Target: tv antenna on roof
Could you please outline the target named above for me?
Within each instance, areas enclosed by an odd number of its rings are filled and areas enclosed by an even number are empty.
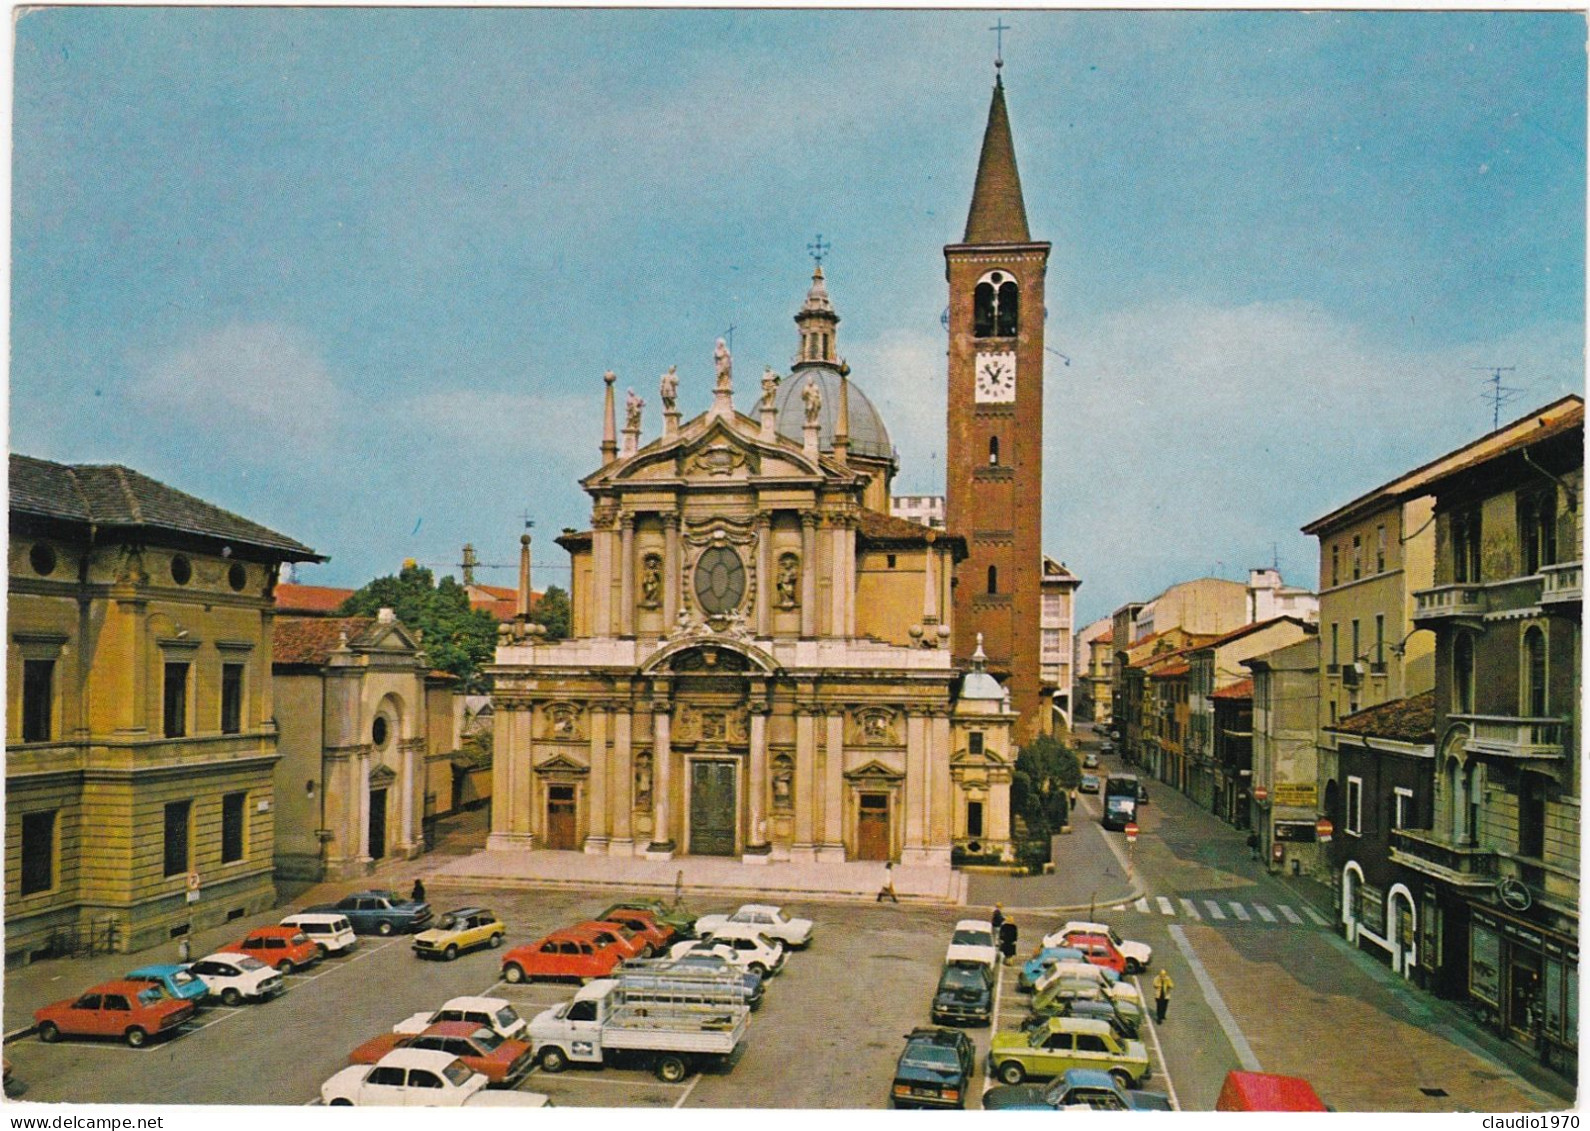
[[[1486,372],[1491,375],[1483,380],[1490,388],[1481,393],[1481,398],[1491,402],[1493,410],[1493,431],[1499,428],[1500,407],[1510,403],[1522,389],[1502,385],[1502,373],[1516,371],[1516,366],[1471,366],[1470,368]]]

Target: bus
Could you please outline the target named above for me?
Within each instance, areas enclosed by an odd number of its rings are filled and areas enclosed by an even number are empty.
[[[1139,791],[1138,778],[1133,774],[1110,774],[1105,781],[1102,798],[1103,806],[1102,824],[1106,829],[1121,830],[1136,819]]]

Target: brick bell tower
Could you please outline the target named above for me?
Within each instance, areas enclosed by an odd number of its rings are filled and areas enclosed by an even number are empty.
[[[1030,238],[1001,77],[998,69],[963,242],[944,247],[948,288],[947,528],[968,538],[969,558],[957,567],[954,591],[954,658],[968,665],[982,634],[988,669],[1005,682],[1020,718],[1017,731],[1023,741],[1038,732],[1040,721],[1040,633],[1045,275],[1051,245]]]

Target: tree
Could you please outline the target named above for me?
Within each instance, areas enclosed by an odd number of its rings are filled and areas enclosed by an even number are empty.
[[[437,584],[430,569],[406,563],[398,575],[376,578],[348,598],[337,611],[343,616],[375,616],[380,608],[391,608],[405,627],[421,632],[421,646],[431,667],[460,677],[466,691],[481,692],[487,688],[480,668],[493,660],[497,634],[496,621],[490,611],[471,609],[467,592],[450,575]]]
[[[571,629],[571,605],[568,593],[558,586],[549,586],[542,595],[529,615],[529,620],[546,628],[546,640],[560,640],[569,637]]]
[[[1019,815],[1027,831],[1029,843],[1021,852],[1023,859],[1040,862],[1048,859],[1048,839],[1069,821],[1069,791],[1080,784],[1081,768],[1075,753],[1056,738],[1047,734],[1039,736],[1019,750],[1012,777],[1011,800],[1013,816]]]

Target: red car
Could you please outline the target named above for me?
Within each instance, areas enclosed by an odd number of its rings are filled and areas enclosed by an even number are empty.
[[[1125,957],[1114,945],[1107,936],[1097,934],[1073,933],[1066,936],[1062,945],[1082,951],[1087,961],[1093,964],[1113,970],[1124,977],[1127,964]]]
[[[652,954],[661,954],[674,939],[676,934],[673,928],[659,922],[649,912],[634,910],[616,910],[602,917],[599,922],[619,924],[631,931],[639,934],[646,942]]]
[[[582,981],[609,976],[618,965],[631,955],[628,947],[615,938],[606,943],[598,943],[590,933],[560,929],[537,942],[512,949],[502,959],[502,976],[509,983],[545,978],[574,978]]]
[[[396,1048],[429,1049],[454,1054],[468,1067],[487,1076],[492,1085],[512,1086],[528,1072],[534,1063],[529,1041],[502,1038],[491,1030],[471,1022],[442,1022],[430,1025],[418,1035],[383,1034],[357,1047],[350,1056],[349,1064],[374,1064]]]
[[[170,1032],[195,1014],[196,1008],[192,1001],[181,1001],[168,997],[159,986],[120,980],[95,985],[74,999],[64,1000],[41,1008],[33,1015],[40,1040],[50,1043],[65,1035],[111,1037],[125,1040],[128,1045],[139,1048],[152,1036]]]
[[[247,954],[285,975],[310,967],[321,959],[322,952],[318,945],[296,927],[264,926],[253,930],[241,941],[221,948],[222,951]]]
[[[653,949],[648,938],[639,930],[614,921],[586,921],[574,925],[568,929],[574,932],[590,934],[594,940],[605,944],[617,941],[629,952],[625,957],[640,958],[649,957]]]

